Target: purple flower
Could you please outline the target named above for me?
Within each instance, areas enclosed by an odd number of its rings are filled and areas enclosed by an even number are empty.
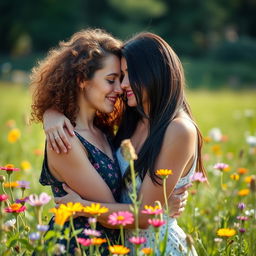
[[[46,204],[51,200],[51,196],[48,195],[48,194],[44,192],[39,195],[39,196],[34,194],[30,195],[28,201],[27,201],[30,205],[35,206],[41,206]]]
[[[217,163],[212,167],[215,169],[219,170],[220,171],[224,171],[222,170],[228,169],[229,165],[228,165],[224,163]]]
[[[239,232],[243,234],[244,232],[245,234],[246,230],[245,228],[241,228],[240,227]]]
[[[15,202],[17,203],[21,203],[21,204],[25,203],[28,199],[28,197],[24,197],[26,198],[16,199]]]
[[[40,239],[40,233],[38,232],[34,232],[29,234],[29,239],[33,241],[36,240]]]
[[[23,181],[18,181],[19,186],[17,186],[23,189],[30,189],[29,184],[30,186],[30,182],[28,181],[27,181],[21,180]]]
[[[41,232],[45,232],[49,229],[49,225],[42,225],[38,224],[37,226],[37,230]]]
[[[207,181],[207,180],[206,176],[205,178],[202,172],[195,172],[191,179],[191,181],[195,181],[200,182],[202,183]]]
[[[243,210],[246,206],[244,203],[239,203],[238,206],[239,209]]]
[[[91,229],[84,229],[83,233],[88,236],[92,236],[99,237],[101,234],[99,231]]]

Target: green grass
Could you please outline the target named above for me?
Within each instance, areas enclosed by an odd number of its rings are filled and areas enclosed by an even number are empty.
[[[236,193],[241,189],[249,187],[244,181],[244,177],[240,177],[239,181],[230,180],[230,174],[235,173],[239,167],[247,168],[250,172],[244,176],[255,174],[256,164],[256,152],[246,144],[246,134],[256,134],[256,96],[254,91],[242,91],[236,92],[227,90],[223,91],[188,91],[187,96],[194,114],[195,118],[205,138],[212,127],[219,127],[228,140],[224,142],[213,142],[206,143],[204,148],[205,166],[208,173],[210,186],[201,185],[192,187],[195,195],[191,194],[185,211],[178,221],[184,230],[193,237],[199,255],[220,255],[219,249],[225,248],[225,240],[219,244],[214,241],[218,229],[222,227],[235,228],[238,232],[236,215],[240,214],[237,208],[237,202],[243,202],[247,204],[247,209],[255,208],[255,201],[256,195],[251,192],[248,196],[240,197]],[[30,114],[31,97],[27,87],[13,84],[0,83],[0,89],[1,99],[0,104],[1,114],[0,119],[1,123],[0,144],[0,166],[11,163],[18,167],[23,160],[29,161],[32,166],[32,170],[21,171],[14,174],[14,180],[27,180],[31,182],[31,188],[26,194],[37,193],[44,191],[50,193],[50,189],[42,186],[38,183],[43,156],[36,156],[33,150],[40,149],[43,153],[44,147],[44,135],[41,124],[28,125]],[[245,224],[246,232],[243,236],[238,235],[233,238],[234,243],[226,248],[234,251],[236,256],[239,248],[248,247],[248,253],[239,255],[253,255],[256,249],[255,242],[256,237],[255,230],[256,226],[255,218],[251,217]],[[21,139],[12,145],[6,140],[10,128],[5,125],[9,120],[15,120],[16,126],[21,132]],[[220,175],[213,171],[212,166],[217,162],[224,162],[230,165],[230,172],[223,172],[223,182],[228,187],[224,190],[220,183]],[[255,111],[251,118],[244,116],[247,109]],[[53,202],[45,208],[44,214],[50,217],[46,210],[53,205]],[[220,148],[219,154],[215,154],[213,150],[216,146]],[[33,217],[30,217],[30,226],[34,227]],[[17,191],[16,197],[21,196]]]

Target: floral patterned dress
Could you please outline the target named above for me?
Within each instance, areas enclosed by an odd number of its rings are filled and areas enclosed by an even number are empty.
[[[107,155],[76,132],[74,132],[83,145],[87,151],[89,160],[96,170],[98,172],[109,187],[112,192],[115,199],[119,202],[119,197],[121,193],[121,174],[117,160],[115,154],[113,154],[114,160],[110,159]],[[40,180],[39,180],[42,185],[47,185],[51,186],[54,197],[61,197],[67,194],[62,187],[63,183],[57,180],[51,173],[48,166],[47,157],[46,153],[45,153]],[[115,229],[108,229],[97,223],[97,230],[102,233],[102,237],[106,237],[113,243],[118,240],[119,234],[119,230]],[[80,229],[91,228],[88,222],[88,218],[84,217],[79,217],[74,219],[74,225],[75,229]],[[76,245],[75,239],[72,239],[69,246],[69,251],[73,256]],[[107,242],[100,247],[105,249],[104,250],[101,255],[108,255]],[[50,226],[49,230],[52,230],[54,225],[54,217],[50,220],[49,226]],[[77,237],[86,238],[90,238],[81,232]],[[65,240],[59,240],[58,243],[66,245],[67,241]],[[65,222],[64,229],[69,226],[69,222]]]

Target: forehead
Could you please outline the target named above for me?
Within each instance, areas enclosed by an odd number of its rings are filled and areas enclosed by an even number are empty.
[[[123,71],[127,70],[127,62],[125,58],[123,56],[121,59],[121,70]]]
[[[103,66],[101,70],[101,71],[105,73],[105,72],[108,73],[119,73],[120,71],[120,59],[115,55],[112,54],[104,58],[102,62]]]

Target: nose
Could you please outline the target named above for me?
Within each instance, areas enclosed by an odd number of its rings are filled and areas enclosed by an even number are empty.
[[[121,85],[119,79],[117,79],[114,87],[114,92],[118,94],[122,94],[123,92],[122,87],[121,89]]]
[[[121,83],[121,88],[124,90],[128,88],[130,84],[129,85],[129,80],[127,75],[124,75],[124,76]]]

